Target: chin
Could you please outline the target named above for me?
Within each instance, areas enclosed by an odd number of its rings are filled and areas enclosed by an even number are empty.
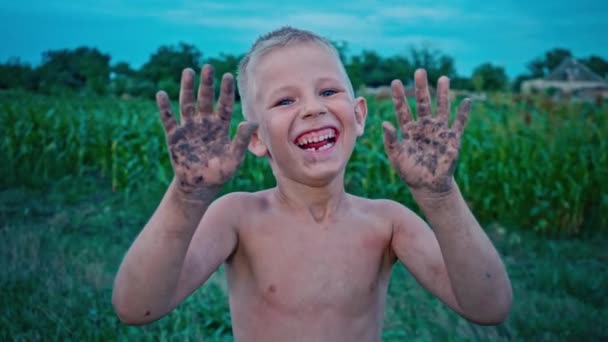
[[[313,173],[312,172],[301,176],[296,180],[300,183],[313,187],[325,187],[331,184],[337,180],[335,179],[343,179],[344,173],[344,168],[336,170],[320,170]]]

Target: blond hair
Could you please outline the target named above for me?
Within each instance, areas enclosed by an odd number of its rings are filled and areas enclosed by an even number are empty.
[[[343,71],[348,84],[348,89],[351,95],[354,96],[353,88],[349,78],[340,59],[339,53],[331,42],[325,38],[307,30],[298,29],[288,26],[280,28],[259,37],[252,46],[250,50],[242,59],[239,64],[237,75],[237,83],[242,105],[243,115],[247,118],[249,113],[248,96],[248,71],[257,59],[277,49],[303,43],[313,43],[328,49],[337,59]]]

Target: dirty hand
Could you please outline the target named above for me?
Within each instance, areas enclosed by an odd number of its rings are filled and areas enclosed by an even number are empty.
[[[390,161],[403,181],[413,190],[422,190],[434,193],[444,193],[450,191],[453,185],[453,174],[461,143],[461,138],[466,124],[470,109],[470,100],[466,99],[462,101],[452,128],[448,124],[450,110],[449,93],[449,79],[444,76],[440,77],[437,84],[437,113],[434,117],[431,112],[431,102],[426,73],[423,69],[418,69],[415,73],[415,85],[417,120],[413,120],[402,83],[397,80],[392,82],[392,94],[396,115],[402,134],[402,139],[398,140],[395,127],[388,122],[383,122],[384,138],[385,149]]]
[[[257,128],[256,124],[249,122],[243,122],[239,124],[235,138],[230,142],[229,129],[234,103],[234,79],[232,75],[226,73],[222,78],[220,95],[217,107],[214,112],[213,68],[208,64],[202,68],[197,100],[194,96],[194,84],[195,72],[191,69],[185,69],[182,74],[179,101],[181,123],[178,125],[172,111],[168,95],[163,91],[159,91],[156,96],[157,103],[166,135],[172,165],[179,189],[185,193],[190,194],[210,189],[217,189],[230,178],[244,158],[244,154],[252,135]]]

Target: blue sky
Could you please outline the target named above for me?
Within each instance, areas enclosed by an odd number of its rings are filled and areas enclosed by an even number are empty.
[[[50,49],[73,48],[84,45],[95,47],[112,56],[112,62],[125,61],[136,67],[144,63],[159,46],[165,44],[176,44],[181,41],[196,45],[206,57],[217,56],[221,52],[238,54],[245,52],[259,35],[283,25],[289,25],[312,30],[334,40],[348,42],[351,54],[365,49],[373,50],[385,56],[408,52],[409,47],[427,45],[455,57],[458,74],[469,76],[476,65],[489,62],[505,67],[510,77],[523,73],[527,62],[554,47],[569,48],[578,58],[596,54],[608,60],[608,1],[579,0],[575,1],[520,0],[474,1],[457,0],[447,1],[380,1],[360,0],[338,1],[300,1],[293,3],[286,1],[186,1],[134,0],[130,1],[108,0],[65,0],[41,1],[35,0],[22,3],[18,1],[5,1],[0,4],[0,37],[4,44],[0,45],[0,62],[14,56],[34,65],[40,63],[42,52]]]

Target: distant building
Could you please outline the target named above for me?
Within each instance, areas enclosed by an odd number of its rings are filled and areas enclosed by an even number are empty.
[[[572,58],[565,58],[562,63],[547,76],[541,79],[534,79],[522,82],[521,89],[521,93],[530,93],[536,91],[554,91],[556,95],[571,95],[576,97],[589,99],[591,100],[600,97],[608,100],[608,81],[595,73],[585,65]]]

